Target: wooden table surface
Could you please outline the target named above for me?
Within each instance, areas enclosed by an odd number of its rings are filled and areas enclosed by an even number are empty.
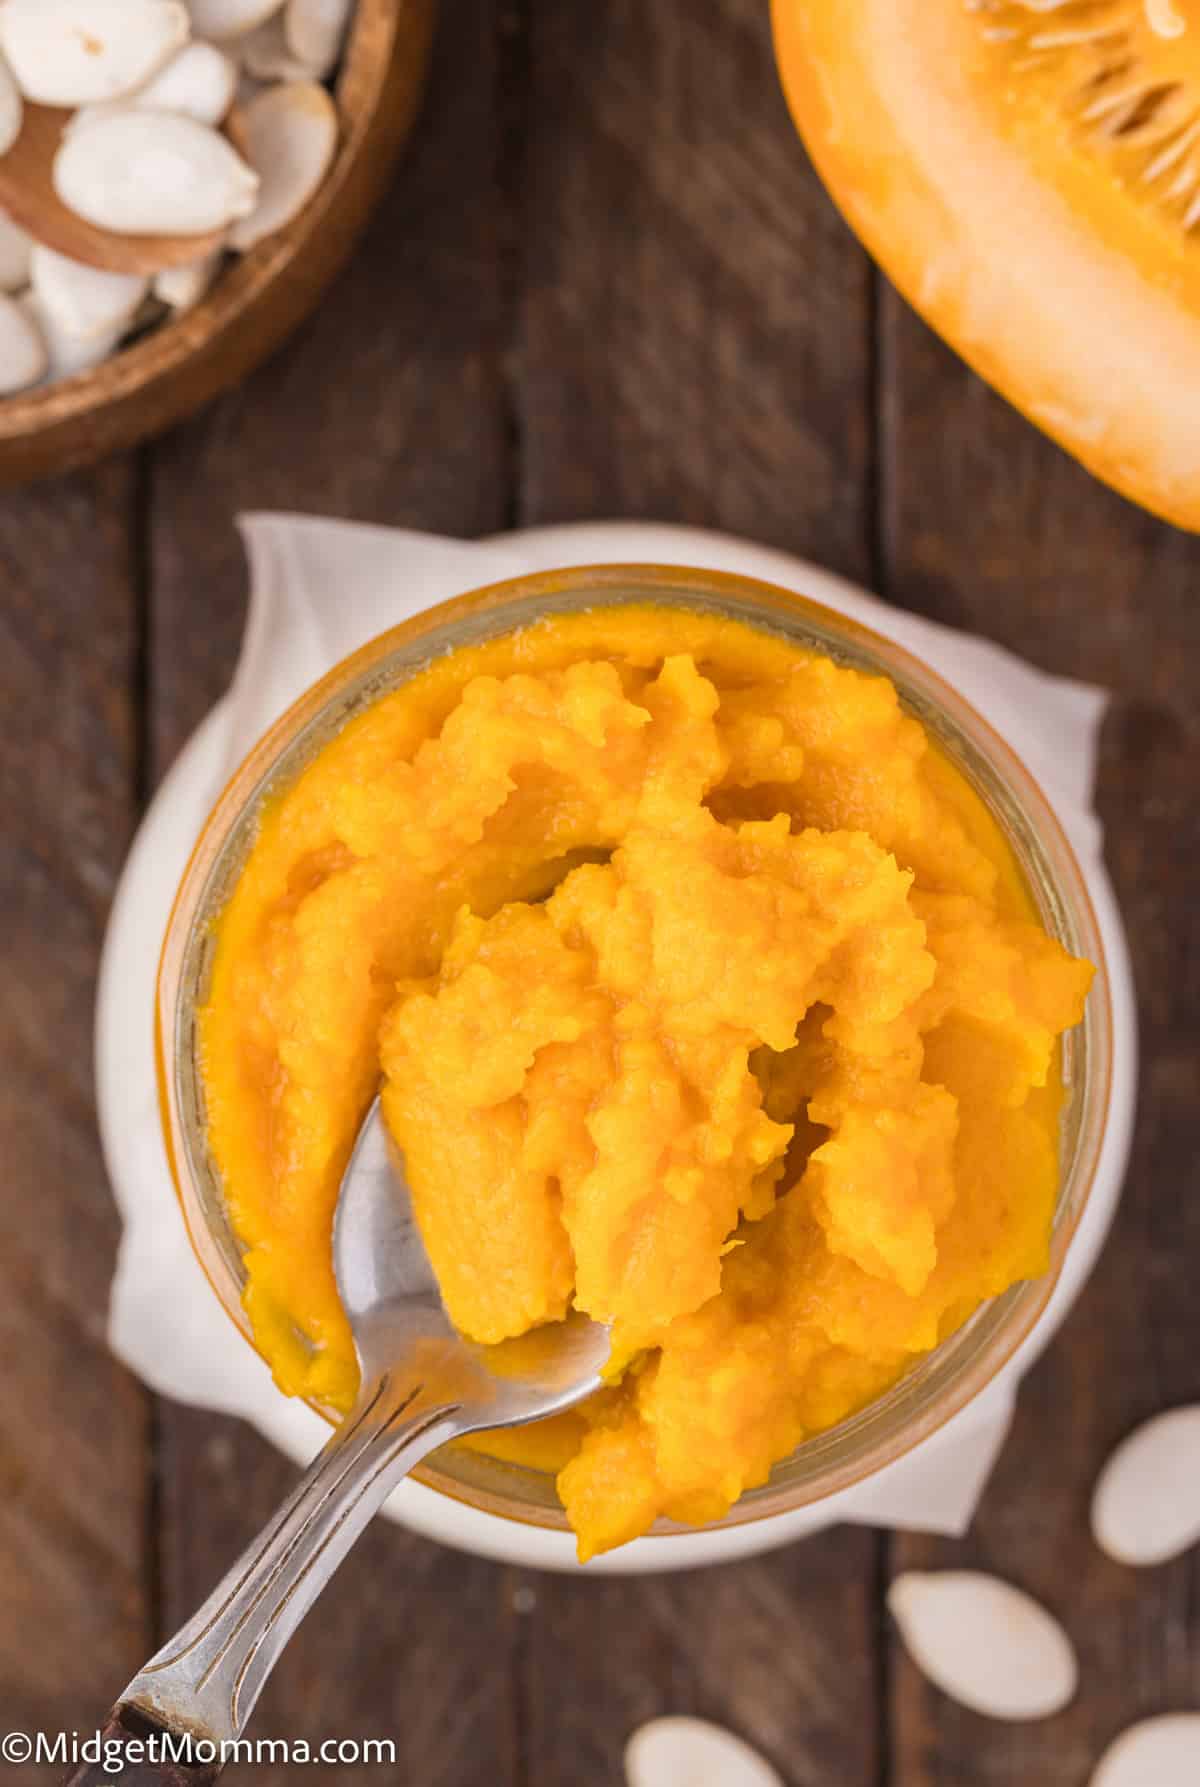
[[[1139,977],[1144,1065],[1134,1157],[1114,1241],[1065,1330],[1026,1385],[1015,1431],[969,1540],[950,1544],[843,1529],[758,1561],[662,1580],[566,1580],[500,1569],[377,1524],[293,1647],[255,1721],[259,1734],[395,1738],[401,1766],[302,1770],[314,1786],[398,1779],[433,1787],[620,1787],[622,1742],[633,1725],[660,1712],[704,1713],[751,1736],[796,1787],[1082,1787],[1103,1744],[1130,1720],[1200,1699],[1200,1570],[1194,1557],[1137,1575],[1105,1561],[1086,1534],[1088,1490],[1111,1445],[1137,1420],[1200,1391],[1200,871],[1200,547],[1103,490],[968,373],[877,276],[823,194],[788,123],[772,63],[765,0],[455,0],[445,7],[430,98],[414,147],[359,253],[313,323],[247,386],[149,450],[43,487],[0,495],[0,1139],[0,1728],[87,1731],[153,1644],[185,1614],[277,1502],[292,1469],[243,1426],[156,1400],[107,1356],[103,1323],[118,1230],[97,1142],[89,1040],[98,949],[121,862],[146,799],[231,674],[246,581],[232,519],[239,507],[280,506],[473,536],[508,526],[592,517],[650,517],[727,529],[810,557],[877,588],[892,602],[997,640],[1041,665],[1109,688],[1098,800]],[[1068,1620],[1083,1661],[1083,1689],[1069,1712],[1028,1729],[987,1724],[931,1691],[900,1651],[881,1607],[888,1578],[901,1566],[993,1567],[1042,1596]],[[274,1765],[229,1774],[235,1784],[284,1780]]]

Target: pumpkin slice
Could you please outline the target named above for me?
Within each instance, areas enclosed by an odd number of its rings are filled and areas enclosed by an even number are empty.
[[[980,374],[1099,477],[1181,528],[1200,529],[1200,0],[773,0],[776,45],[788,101],[813,160],[850,224],[905,296]]]

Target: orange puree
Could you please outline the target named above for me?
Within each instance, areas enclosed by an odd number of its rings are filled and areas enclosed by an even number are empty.
[[[330,1267],[330,1221],[352,1137],[382,1074],[386,1117],[404,1151],[421,1224],[452,1317],[487,1343],[560,1317],[572,1302],[615,1325],[613,1386],[550,1434],[506,1437],[505,1455],[560,1462],[559,1489],[585,1557],[641,1534],[659,1514],[694,1523],[716,1518],[801,1441],[873,1399],[985,1299],[1044,1269],[1057,1183],[1057,1036],[1080,1019],[1091,972],[1040,929],[1006,844],[978,798],[900,705],[892,685],[727,619],[668,609],[612,607],[560,617],[446,657],[354,718],[268,811],[223,919],[201,1032],[211,1141],[247,1258],[247,1309],[282,1388],[346,1406],[356,1390],[354,1357]]]

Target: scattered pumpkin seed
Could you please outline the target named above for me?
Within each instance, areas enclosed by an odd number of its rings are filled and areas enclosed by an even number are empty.
[[[1139,1566],[1157,1566],[1200,1542],[1200,1406],[1189,1406],[1161,1414],[1135,1430],[1114,1452],[1098,1479],[1092,1502],[1092,1530],[1098,1546],[1118,1562]]]
[[[1195,1787],[1200,1778],[1200,1713],[1186,1713],[1157,1717],[1135,1725],[1122,1734],[1106,1751],[1091,1779],[1090,1787]]]
[[[748,1743],[723,1727],[697,1718],[678,1716],[655,1719],[634,1731],[625,1749],[625,1765],[628,1787],[784,1787],[776,1770]]]
[[[894,1580],[887,1601],[911,1658],[938,1688],[972,1710],[999,1720],[1031,1720],[1046,1717],[1064,1708],[1075,1695],[1079,1673],[1073,1647],[1059,1623],[1030,1596],[995,1577],[972,1571],[951,1571],[929,1574],[910,1572]]]

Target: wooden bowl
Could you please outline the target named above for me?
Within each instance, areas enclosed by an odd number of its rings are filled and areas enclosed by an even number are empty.
[[[10,485],[69,469],[122,450],[174,423],[241,379],[266,358],[312,309],[347,258],[384,186],[415,120],[427,72],[437,0],[360,0],[335,91],[343,129],[337,157],[318,195],[293,223],[223,269],[211,293],[190,312],[167,320],[96,368],[47,387],[0,399],[0,484]]]

